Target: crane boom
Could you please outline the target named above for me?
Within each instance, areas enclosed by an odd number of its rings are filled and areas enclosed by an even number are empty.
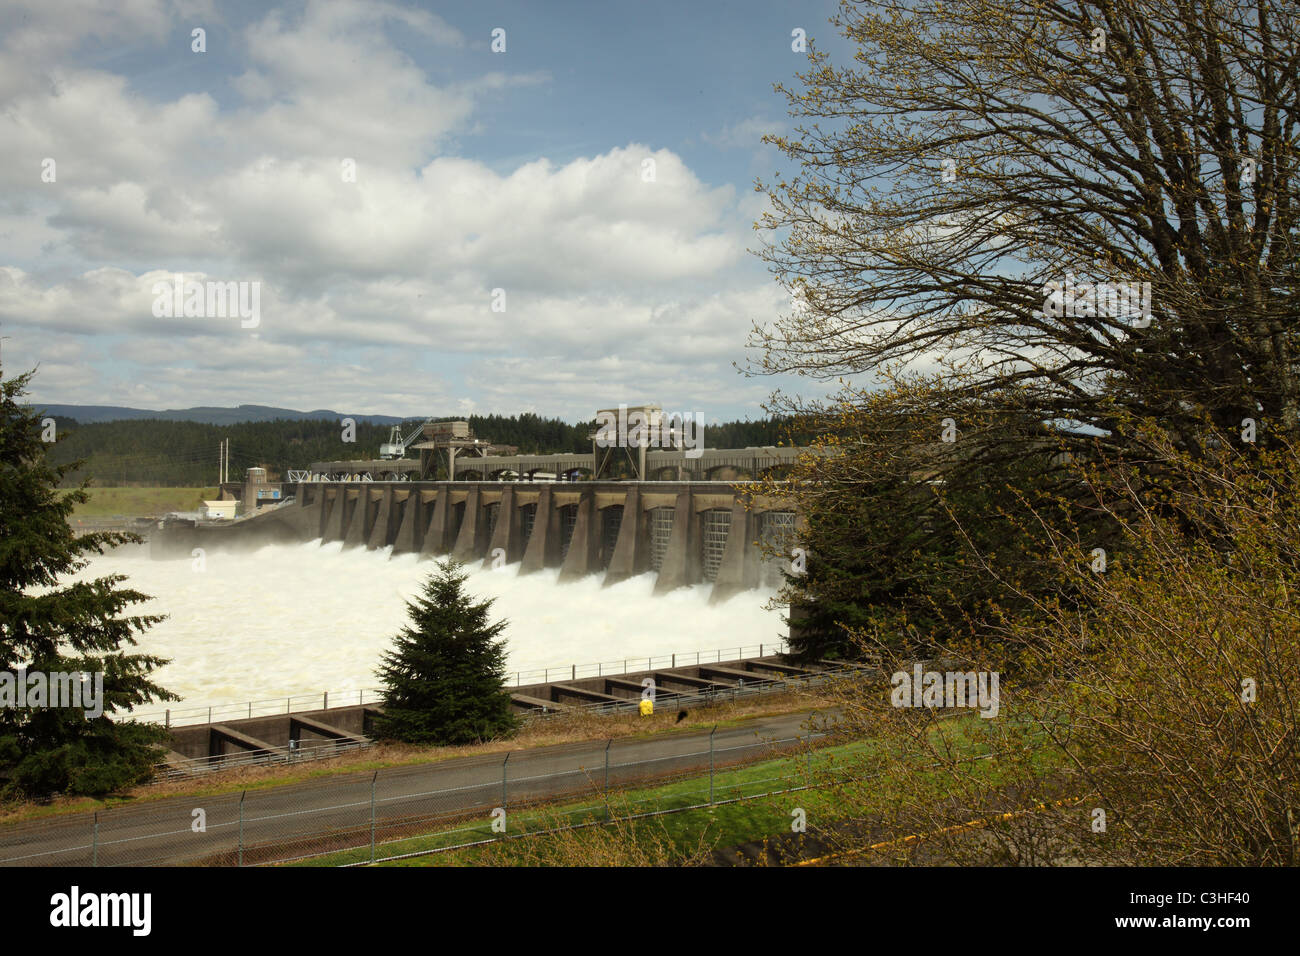
[[[388,443],[381,444],[379,454],[380,459],[399,459],[404,457],[408,446],[421,434],[425,426],[435,420],[431,416],[419,424],[405,437],[401,437],[399,424],[392,426]]]

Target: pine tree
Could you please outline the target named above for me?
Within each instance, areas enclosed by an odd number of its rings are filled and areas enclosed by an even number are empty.
[[[412,622],[397,636],[395,650],[384,655],[379,674],[385,685],[384,715],[377,724],[377,737],[408,742],[450,745],[472,743],[510,734],[518,725],[518,719],[512,712],[509,694],[503,690],[505,674],[505,643],[495,640],[508,622],[488,623],[492,600],[475,603],[461,588],[468,576],[459,562],[449,559],[440,562],[415,601],[406,604]]]
[[[163,619],[152,615],[119,616],[125,607],[149,600],[147,595],[117,586],[127,578],[117,574],[58,587],[59,577],[82,570],[89,562],[81,555],[141,539],[136,535],[113,533],[74,534],[67,520],[74,507],[88,499],[89,478],[62,496],[55,489],[63,477],[82,463],[53,466],[46,460],[47,438],[38,415],[18,401],[31,377],[30,372],[7,381],[0,376],[0,675],[40,674],[102,674],[102,714],[94,715],[98,708],[0,706],[0,788],[6,796],[46,796],[56,793],[99,795],[148,779],[160,758],[167,731],[155,725],[111,718],[114,710],[177,697],[148,680],[149,673],[168,662],[155,656],[127,653],[123,646],[137,644],[134,635]]]

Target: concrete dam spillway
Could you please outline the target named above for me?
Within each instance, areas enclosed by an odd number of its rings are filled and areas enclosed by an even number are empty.
[[[391,549],[393,555],[412,553],[428,558],[445,555],[489,568],[518,563],[520,575],[556,567],[561,582],[599,573],[607,585],[650,571],[656,575],[655,594],[705,582],[712,585],[710,599],[717,602],[746,589],[780,586],[797,527],[797,515],[787,501],[740,495],[731,482],[689,481],[594,481],[549,483],[481,481],[301,482],[293,486],[292,499],[233,523],[165,522],[150,538],[154,557],[189,557],[195,548],[254,547],[269,543],[342,542],[344,548]]]

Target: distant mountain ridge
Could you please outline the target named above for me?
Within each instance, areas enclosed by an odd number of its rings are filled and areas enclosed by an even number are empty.
[[[186,421],[214,425],[227,425],[246,422],[264,422],[278,419],[291,420],[337,420],[349,416],[359,423],[389,425],[426,417],[422,416],[399,417],[395,416],[347,414],[325,409],[319,409],[305,412],[291,409],[257,405],[240,405],[233,408],[201,406],[184,409],[152,410],[113,406],[50,404],[31,403],[31,407],[51,416],[70,418],[82,424],[89,424],[113,421],[150,419],[176,421]]]

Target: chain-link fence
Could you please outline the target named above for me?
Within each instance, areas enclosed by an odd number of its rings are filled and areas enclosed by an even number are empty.
[[[154,766],[155,779],[163,780],[216,774],[256,766],[279,764],[286,766],[334,758],[350,752],[373,746],[373,741],[366,739],[291,740],[287,746],[256,749],[213,756],[188,758],[174,755],[166,762]]]
[[[273,864],[320,857],[335,866],[467,846],[493,838],[503,828],[553,828],[556,818],[577,825],[608,813],[612,795],[621,806],[686,806],[712,803],[763,790],[776,791],[796,780],[804,783],[813,769],[788,756],[791,751],[811,750],[823,737],[813,732],[760,740],[752,730],[732,727],[703,734],[587,742],[356,774],[239,793],[179,799],[11,826],[0,831],[0,864],[35,866],[115,866],[185,864],[241,866]],[[774,776],[735,774],[733,770],[779,758],[786,769]]]

